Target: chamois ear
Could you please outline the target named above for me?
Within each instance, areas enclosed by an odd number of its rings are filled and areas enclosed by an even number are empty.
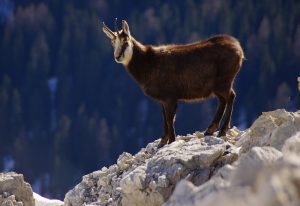
[[[104,33],[109,37],[107,38],[114,39],[115,37],[114,31],[113,33],[107,26],[106,26],[104,22],[103,23],[103,28],[102,29]]]
[[[128,23],[124,20],[122,20],[122,28],[126,35],[127,34],[129,36],[130,36],[130,32]]]

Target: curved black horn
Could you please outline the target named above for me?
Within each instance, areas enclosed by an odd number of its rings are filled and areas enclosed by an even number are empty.
[[[119,32],[117,22],[117,18],[115,18],[114,27],[115,25],[115,30],[117,34],[118,36],[119,34]]]

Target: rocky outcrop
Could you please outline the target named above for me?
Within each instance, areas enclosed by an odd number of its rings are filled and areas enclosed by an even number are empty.
[[[223,205],[299,205],[300,189],[300,133],[296,133],[300,130],[300,112],[292,113],[282,110],[278,110],[264,113],[256,120],[250,128],[243,132],[235,128],[231,129],[223,139],[212,136],[205,137],[199,131],[192,135],[178,136],[175,142],[157,150],[159,139],[149,144],[134,156],[128,153],[123,153],[119,158],[116,164],[84,176],[82,182],[66,194],[64,202],[69,206],[90,204],[97,205],[141,205],[145,206],[162,205]]]
[[[260,205],[269,206],[295,206],[300,204],[300,131],[300,127],[299,123],[300,119],[300,113],[290,113],[283,110],[278,110],[271,112],[263,113],[254,123],[240,138],[236,145],[240,146],[241,152],[239,159],[231,165],[226,165],[219,170],[210,180],[198,187],[190,182],[183,180],[177,185],[172,195],[164,206],[183,206],[194,206],[198,205],[205,206],[212,206],[216,205],[229,206],[235,205],[244,206]]]
[[[32,188],[31,187],[28,183],[24,181],[24,178],[22,174],[18,174],[13,172],[10,172],[6,173],[0,173],[0,205],[3,206],[61,206],[64,204],[62,201],[56,200],[52,200],[44,198],[37,194],[32,192]]]
[[[242,154],[239,160],[232,165],[227,165],[218,171],[216,175],[207,182],[198,187],[195,186],[190,182],[184,180],[177,184],[176,189],[168,201],[164,206],[194,206],[198,205],[205,206],[212,206],[216,205],[229,206],[235,205],[244,206],[262,205],[267,206],[294,206],[299,205],[300,201],[300,138],[300,133],[297,133],[296,135],[288,139],[281,152],[273,147],[252,147],[249,152]]]
[[[270,112],[264,112],[253,124],[244,134],[239,137],[240,139],[236,144],[237,147],[241,147],[242,152],[246,152],[254,146],[270,146],[275,148],[279,150],[283,147],[285,141],[298,131],[299,131],[300,127],[300,112],[291,113],[281,109]]]
[[[128,153],[123,153],[118,159],[117,164],[113,165],[108,168],[103,168],[99,171],[94,172],[83,177],[83,181],[72,190],[67,193],[65,197],[65,205],[82,205],[85,203],[91,203],[99,205],[145,205],[161,205],[169,198],[177,182],[183,179],[187,179],[193,182],[197,185],[200,185],[208,180],[215,170],[227,163],[233,162],[237,157],[237,153],[232,144],[216,137],[203,137],[203,134],[199,133],[178,138],[175,142],[160,149],[157,149],[159,140],[149,144],[134,156]]]
[[[28,183],[25,182],[22,174],[18,174],[13,172],[8,172],[10,173],[0,173],[0,205],[7,206],[34,206],[35,204],[31,187]]]

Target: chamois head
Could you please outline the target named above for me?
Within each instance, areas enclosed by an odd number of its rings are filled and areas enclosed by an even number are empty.
[[[129,27],[126,21],[122,19],[122,28],[123,29],[119,30],[117,24],[117,19],[116,17],[114,24],[115,28],[115,32],[111,31],[105,24],[103,21],[103,32],[111,39],[112,45],[114,49],[114,57],[116,62],[118,63],[122,63],[123,65],[127,65],[130,61],[132,57],[133,51],[133,45],[130,33]]]

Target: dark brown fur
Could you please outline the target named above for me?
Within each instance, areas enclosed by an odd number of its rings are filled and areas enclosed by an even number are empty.
[[[225,110],[224,124],[220,127],[219,136],[225,135],[230,126],[230,121],[235,93],[232,87],[236,75],[239,71],[244,57],[243,51],[239,43],[235,38],[225,35],[219,35],[208,39],[191,44],[183,45],[149,46],[145,46],[133,39],[134,48],[132,58],[126,69],[139,84],[145,94],[160,102],[162,106],[164,121],[164,134],[161,140],[161,147],[168,142],[172,143],[175,139],[174,123],[177,105],[177,101],[195,102],[196,101],[204,100],[213,95],[217,97],[219,101],[217,112],[212,122],[206,131],[204,135],[211,135],[219,128],[219,124]]]

